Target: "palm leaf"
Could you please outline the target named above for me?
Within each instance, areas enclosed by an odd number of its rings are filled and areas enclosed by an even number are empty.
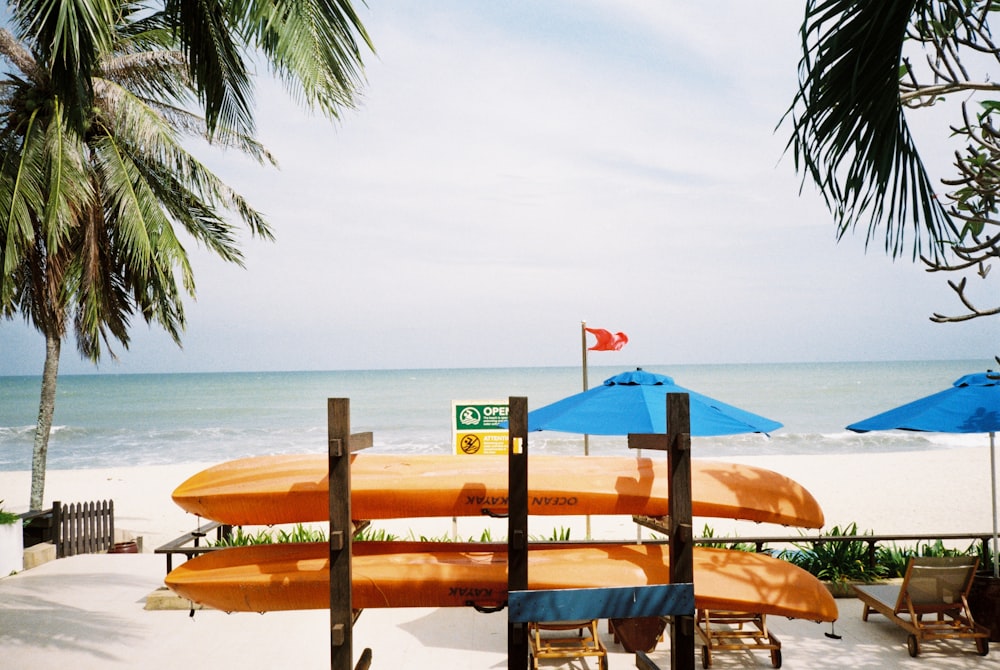
[[[252,108],[253,87],[239,47],[233,39],[233,29],[239,27],[229,25],[230,18],[239,21],[239,17],[228,15],[227,4],[216,0],[164,0],[164,13],[167,24],[175,27],[188,63],[190,76],[204,105],[207,124],[211,132],[220,125],[239,129],[248,134],[253,134],[254,126]]]
[[[44,229],[48,231],[47,246],[52,252],[58,252],[60,238],[66,235],[71,228],[75,226],[81,212],[88,207],[93,198],[93,194],[85,166],[85,149],[80,136],[70,130],[65,118],[63,105],[56,101],[53,115],[46,128],[45,149],[46,172],[45,181],[47,186],[42,220]]]
[[[338,116],[340,108],[354,106],[354,92],[362,83],[361,58],[358,37],[374,52],[373,45],[351,4],[344,0],[291,0],[281,3],[251,2],[252,29],[273,70],[283,81],[288,89],[312,106],[316,106],[334,118]]]
[[[2,269],[5,277],[11,274],[20,263],[27,248],[34,244],[34,222],[45,208],[45,195],[42,180],[44,173],[44,151],[45,135],[36,113],[31,115],[21,145],[9,147],[4,153],[0,171],[0,212],[4,212],[4,217],[0,222],[0,234],[3,238],[3,259]]]
[[[116,12],[120,3],[113,0],[27,0],[8,4],[21,38],[29,37],[38,50],[38,61],[49,73],[56,97],[65,103],[70,122],[77,131],[83,131],[92,96],[89,78],[80,74],[93,72],[101,53],[110,51],[113,41]]]
[[[885,251],[896,257],[911,245],[913,255],[937,255],[941,244],[957,237],[956,228],[939,201],[907,125],[899,95],[899,77],[902,48],[909,23],[924,12],[930,0],[809,0],[801,30],[803,53],[799,66],[800,87],[784,119],[791,119],[793,133],[788,143],[797,169],[816,184],[835,218],[840,236],[867,220],[866,242],[870,243],[883,227]]]

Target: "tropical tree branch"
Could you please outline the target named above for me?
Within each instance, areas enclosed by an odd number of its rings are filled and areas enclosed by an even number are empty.
[[[839,236],[858,226],[867,226],[866,244],[884,234],[886,252],[896,258],[908,247],[930,272],[971,272],[985,280],[992,260],[1000,256],[1000,135],[992,116],[1000,112],[1000,102],[988,99],[1000,91],[989,75],[1000,65],[1000,54],[988,22],[1000,8],[993,0],[808,0],[801,33],[803,45],[798,92],[782,122],[791,122],[792,131],[788,146],[804,179],[817,185],[834,217]],[[938,179],[939,193],[923,163],[908,127],[905,111],[934,106],[958,94],[965,96],[960,105],[961,123],[950,127],[952,136],[966,144],[954,154],[955,177]],[[956,316],[932,315],[933,321],[961,321],[1000,313],[1000,309],[981,309],[969,298],[966,279],[947,282],[967,312]]]

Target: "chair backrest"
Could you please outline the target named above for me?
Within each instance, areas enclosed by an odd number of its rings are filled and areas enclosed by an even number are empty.
[[[897,605],[897,609],[905,609],[907,596],[916,610],[925,612],[951,609],[962,606],[962,598],[967,596],[979,562],[977,557],[963,556],[953,557],[915,557],[910,560],[900,593],[900,601]]]

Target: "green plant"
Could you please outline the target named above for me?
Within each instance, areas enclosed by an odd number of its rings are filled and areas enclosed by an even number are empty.
[[[945,547],[942,540],[939,539],[933,542],[918,543],[914,546],[899,547],[894,543],[890,546],[879,546],[876,551],[876,563],[879,567],[881,576],[890,578],[903,577],[911,558],[916,556],[925,557],[938,557],[968,555],[974,555],[978,552],[981,553],[981,543],[975,543],[965,550],[955,549]]]
[[[383,528],[373,528],[369,526],[364,528],[354,535],[353,541],[357,542],[374,541],[391,541],[398,540],[397,536],[387,531]]]
[[[978,556],[979,560],[979,570],[992,573],[994,562],[993,542],[991,540],[985,543],[977,540],[972,543],[965,552],[969,555]]]
[[[415,535],[411,528],[408,532],[406,539],[411,541],[430,542],[450,542],[455,540],[447,534],[436,536]],[[471,537],[468,541],[474,541]]]
[[[278,530],[276,535],[269,529],[262,529],[255,532],[247,532],[241,527],[236,527],[233,533],[214,542],[209,546],[224,547],[230,547],[280,543],[324,542],[328,539],[324,531],[307,527],[300,523],[290,530]]]
[[[4,501],[0,499],[0,525],[11,525],[16,523],[20,519],[19,515],[3,510],[2,507]]]
[[[241,527],[236,527],[232,533],[213,542],[211,546],[222,547],[231,547],[268,544],[273,542],[269,531],[265,529],[261,530],[256,533],[248,533]]]
[[[553,528],[549,536],[548,537],[540,536],[530,538],[537,541],[566,542],[570,540],[571,530],[569,527],[561,527],[557,528]]]
[[[824,541],[820,539],[801,543],[795,543],[796,550],[784,550],[778,556],[800,567],[822,580],[842,584],[850,581],[871,582],[882,577],[882,568],[876,563],[874,567],[869,567],[869,542],[862,540]],[[842,529],[836,525],[824,536],[832,538],[858,536],[856,522]],[[865,535],[873,534],[869,530]]]
[[[716,541],[701,541],[697,544],[704,547],[730,549],[754,553],[758,550],[755,544],[746,542],[740,542],[736,540],[730,540],[726,537],[721,537]],[[705,523],[702,533],[702,538],[706,538],[711,540],[715,539],[714,529]]]
[[[300,523],[295,526],[291,531],[279,530],[277,535],[275,541],[279,543],[299,543],[322,542],[327,542],[328,538],[326,532],[318,528],[307,527]]]
[[[882,573],[885,577],[892,578],[903,576],[910,559],[917,554],[915,548],[909,547],[899,547],[894,543],[890,546],[879,546],[876,551],[876,563],[880,566]]]

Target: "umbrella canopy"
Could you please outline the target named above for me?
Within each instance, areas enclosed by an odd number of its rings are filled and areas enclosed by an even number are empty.
[[[931,432],[956,433],[990,433],[1000,430],[1000,373],[976,373],[961,377],[948,389],[917,400],[848,426],[848,430],[859,432],[894,429]]]
[[[639,370],[619,374],[604,381],[601,385],[530,412],[528,416],[528,430],[533,431],[545,430],[598,435],[626,435],[630,433],[666,433],[666,394],[671,393],[685,393],[689,394],[691,434],[695,436],[714,436],[757,432],[766,433],[781,427],[780,423],[735,407],[676,385],[672,378]]]
[[[903,430],[950,433],[988,433],[990,437],[993,525],[994,576],[1000,576],[1000,556],[998,552],[998,518],[996,496],[995,434],[1000,428],[1000,374],[988,372],[965,375],[954,382],[952,387],[847,426],[848,431],[863,432],[878,430]]]

